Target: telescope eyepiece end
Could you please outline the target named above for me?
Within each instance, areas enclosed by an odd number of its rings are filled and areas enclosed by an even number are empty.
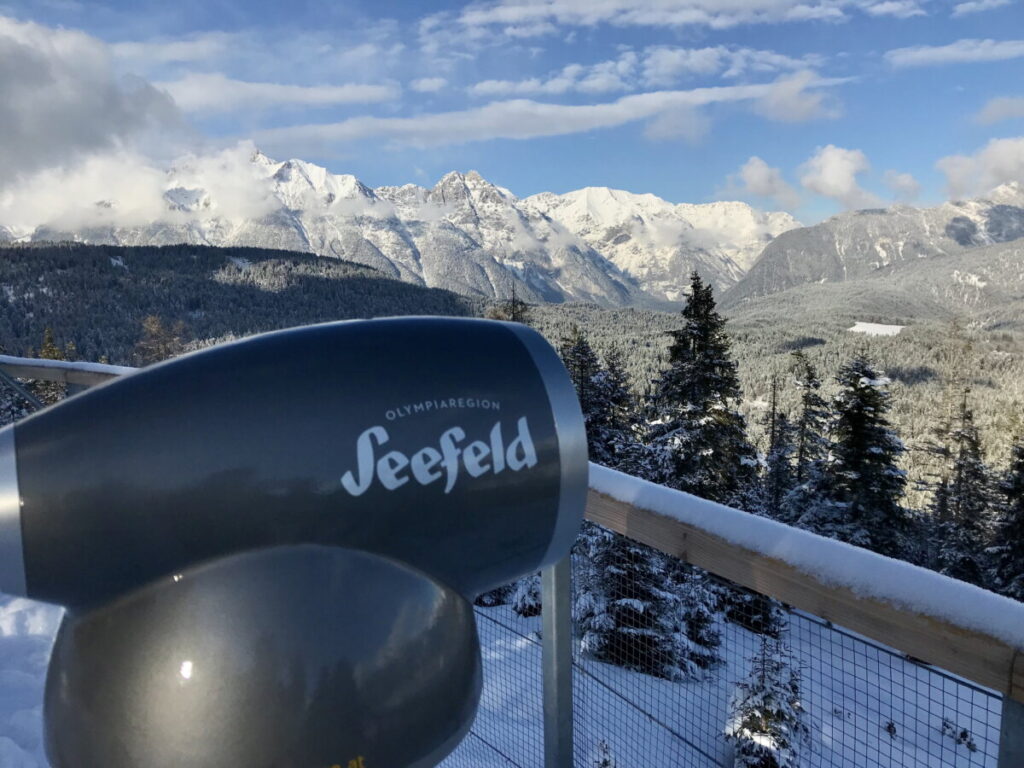
[[[27,596],[27,591],[21,520],[21,497],[18,480],[14,425],[10,425],[0,431],[0,592],[15,596]]]

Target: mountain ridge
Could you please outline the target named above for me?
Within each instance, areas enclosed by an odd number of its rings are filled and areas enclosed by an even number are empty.
[[[387,275],[415,284],[442,288],[488,300],[508,298],[513,292],[533,303],[591,302],[604,306],[643,306],[659,309],[679,303],[690,270],[697,268],[710,283],[723,288],[736,282],[754,256],[752,247],[789,225],[789,214],[764,214],[743,203],[673,204],[654,196],[604,190],[620,196],[635,229],[630,237],[642,244],[671,239],[661,249],[673,258],[653,252],[649,265],[635,248],[630,258],[604,252],[546,210],[543,201],[562,198],[548,193],[521,199],[474,171],[445,173],[432,188],[413,184],[370,188],[351,174],[335,174],[320,166],[298,159],[276,161],[256,150],[242,162],[225,160],[211,168],[194,158],[181,161],[167,172],[159,212],[143,223],[124,223],[119,200],[101,200],[90,211],[89,224],[74,226],[56,221],[22,233],[6,232],[0,219],[0,240],[67,241],[111,245],[158,245],[182,243],[230,247],[247,246],[301,251],[366,264]],[[785,224],[749,235],[759,218]],[[733,228],[723,206],[731,210],[742,226]],[[637,223],[634,196],[646,207]],[[715,226],[701,228],[704,220],[716,222]]]
[[[881,209],[862,209],[838,214],[818,224],[782,233],[766,245],[760,256],[743,278],[723,293],[721,303],[727,307],[778,293],[802,284],[843,282],[874,274],[896,273],[919,260],[959,254],[990,245],[1015,241],[1024,237],[1024,185],[1012,182],[997,187],[984,196],[975,199],[951,201],[927,208],[896,205]]]

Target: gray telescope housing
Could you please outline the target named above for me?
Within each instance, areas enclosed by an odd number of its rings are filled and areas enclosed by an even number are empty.
[[[537,332],[520,325],[468,319],[403,318],[326,324],[270,333],[188,355],[102,385],[0,431],[0,591],[59,604],[69,609],[54,650],[46,701],[48,752],[55,766],[202,765],[349,765],[428,766],[441,759],[470,725],[479,692],[479,651],[469,603],[477,594],[553,563],[568,554],[582,517],[588,483],[584,426],[574,388],[555,352]],[[211,670],[232,668],[238,680],[267,663],[291,668],[293,690],[306,692],[276,731],[245,688],[211,676]],[[171,672],[158,665],[168,632],[205,654],[203,663],[176,651]],[[206,699],[234,714],[218,719],[201,707],[183,706],[176,693],[201,690],[200,679],[208,685]],[[335,723],[323,715],[344,698],[350,705]],[[230,651],[244,646],[257,666],[245,667]],[[331,614],[329,626],[304,626],[316,614]],[[118,721],[132,711],[135,726],[118,735]],[[402,739],[397,722],[411,723],[417,736]],[[304,738],[325,748],[306,752],[295,745]],[[278,618],[301,628],[291,634],[278,630]],[[415,680],[424,689],[398,698]],[[262,733],[259,751],[250,749],[254,732]],[[423,696],[436,698],[432,713],[423,707]],[[377,647],[357,637],[389,638]],[[375,716],[397,700],[406,706]],[[288,586],[271,588],[274,573]],[[320,632],[322,642],[298,642]],[[225,729],[210,737],[211,721]]]

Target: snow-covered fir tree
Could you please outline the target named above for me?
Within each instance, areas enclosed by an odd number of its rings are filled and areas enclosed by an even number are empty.
[[[734,744],[734,768],[797,768],[800,764],[801,750],[809,743],[810,732],[806,722],[806,711],[801,700],[800,675],[792,657],[780,640],[763,637],[760,652],[751,659],[751,669],[747,678],[737,683],[729,705],[729,718],[725,730],[725,738]]]
[[[988,553],[992,563],[991,582],[995,591],[1024,602],[1024,437],[1020,437],[1013,447],[1010,466],[1000,487],[1002,502],[994,528],[993,544]]]
[[[991,522],[992,508],[995,501],[991,473],[982,456],[980,437],[967,401],[967,390],[962,397],[957,425],[950,433],[949,454],[953,462],[948,477],[941,482],[931,508],[935,517],[933,528],[937,534],[935,568],[953,578],[983,586],[986,581],[984,550]]]
[[[735,587],[730,590],[726,600],[725,619],[755,633],[777,638],[786,622],[786,614],[782,603],[763,594],[742,588]]]
[[[579,327],[573,325],[568,335],[561,341],[560,354],[576,390],[585,422],[590,460],[603,465],[627,470],[637,462],[637,452],[640,448],[637,438],[633,433],[637,417],[635,401],[618,355],[610,354],[603,366]]]
[[[511,602],[513,610],[521,617],[532,617],[541,615],[542,607],[540,573],[538,572],[523,578],[516,583]]]
[[[134,363],[139,366],[145,366],[175,357],[183,353],[185,349],[183,339],[186,335],[184,323],[180,321],[169,327],[161,317],[154,315],[149,315],[142,320],[142,335],[135,347],[134,354]]]
[[[803,351],[792,352],[793,364],[793,382],[799,393],[799,413],[794,424],[794,479],[796,483],[805,482],[810,471],[828,455],[828,442],[826,434],[829,413],[827,404],[820,392],[822,384],[815,367]]]
[[[784,501],[795,486],[796,478],[793,465],[795,451],[793,429],[786,414],[779,409],[777,379],[773,377],[771,385],[769,407],[765,417],[765,426],[767,438],[767,449],[765,460],[761,510],[748,507],[748,511],[761,512],[775,519],[779,519],[782,515]]]
[[[725,503],[734,502],[755,480],[757,462],[755,452],[745,433],[745,421],[738,409],[741,397],[736,363],[730,355],[730,341],[725,329],[725,319],[717,312],[712,290],[695,271],[691,277],[689,298],[682,312],[683,328],[670,332],[669,364],[655,384],[650,429],[650,442],[653,452],[652,480],[709,499]]]
[[[38,352],[29,349],[28,356],[51,360],[74,360],[76,356],[76,349],[73,342],[67,342],[63,347],[57,344],[53,330],[48,327],[44,330],[43,340]],[[38,380],[30,383],[27,389],[46,405],[55,403],[67,396],[67,385],[59,382],[53,382]]]
[[[718,659],[715,650],[720,640],[714,627],[713,598],[704,584],[681,583],[672,577],[672,566],[666,556],[635,541],[590,524],[577,544],[578,561],[574,617],[582,651],[599,660],[666,679],[697,678]]]
[[[722,637],[718,627],[718,611],[722,602],[716,589],[710,584],[708,574],[701,569],[682,565],[677,561],[673,561],[673,591],[680,596],[681,620],[684,636],[680,641],[683,656],[699,670],[708,670],[722,662],[720,648]],[[694,677],[703,674],[698,672]]]
[[[912,520],[911,513],[901,503],[906,483],[905,472],[897,465],[905,449],[888,420],[889,403],[888,380],[880,374],[863,354],[859,354],[840,368],[837,379],[840,389],[833,400],[830,430],[831,446],[820,476],[814,480],[816,491],[799,520],[799,524],[821,534],[842,540],[893,557],[903,557]]]
[[[820,393],[822,384],[816,369],[803,351],[793,352],[793,381],[799,393],[799,408],[793,424],[793,446],[792,487],[783,500],[777,518],[794,525],[815,501],[822,483],[825,462],[829,447],[827,435],[829,413],[827,404]]]
[[[617,764],[609,744],[606,739],[601,739],[598,743],[592,763],[593,768],[616,768]]]

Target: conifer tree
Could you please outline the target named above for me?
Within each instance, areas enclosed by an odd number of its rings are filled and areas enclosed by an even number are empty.
[[[64,347],[59,346],[56,342],[53,330],[47,326],[44,330],[43,342],[37,354],[39,358],[51,360],[73,360],[76,352],[73,342],[66,343]],[[40,381],[33,382],[29,389],[45,404],[49,405],[57,402],[67,396],[67,386],[59,382]],[[30,350],[29,357],[33,356]]]
[[[979,585],[985,583],[984,544],[988,532],[994,497],[990,472],[983,459],[979,434],[967,402],[968,391],[964,390],[961,403],[958,426],[951,432],[949,453],[953,459],[949,479],[941,484],[932,508],[937,517],[935,528],[938,532],[937,567],[945,575]]]
[[[513,280],[510,299],[501,302],[492,307],[487,314],[487,318],[525,324],[530,324],[530,307],[522,298],[517,296],[516,284]]]
[[[142,322],[142,335],[135,347],[135,359],[137,364],[141,366],[148,365],[178,356],[184,352],[184,344],[182,338],[185,332],[183,323],[179,322],[172,327],[167,327],[162,319],[154,314],[144,318]]]
[[[575,387],[585,422],[590,461],[629,472],[631,465],[637,463],[638,440],[633,433],[633,424],[636,419],[636,406],[618,355],[610,353],[603,367],[580,328],[574,324],[560,345],[560,354]]]
[[[521,617],[532,617],[541,615],[542,607],[540,576],[539,572],[525,577],[517,582],[512,599],[513,610]]]
[[[774,519],[781,519],[784,501],[795,485],[795,476],[793,464],[793,457],[795,450],[792,427],[785,413],[781,412],[778,405],[778,381],[773,377],[771,385],[769,408],[766,414],[765,423],[768,441],[765,468],[763,496],[763,513]]]
[[[593,525],[589,533],[578,542],[577,551],[582,567],[577,569],[577,588],[574,606],[575,625],[580,638],[581,650],[598,660],[666,679],[697,678],[718,659],[713,649],[701,644],[712,641],[716,648],[719,640],[713,625],[714,618],[704,585],[680,585],[669,578],[670,565],[664,555],[639,543]]]
[[[650,436],[654,455],[656,481],[705,498],[725,503],[733,501],[754,481],[757,463],[755,453],[746,436],[744,418],[737,409],[741,396],[736,363],[732,359],[724,318],[717,312],[712,290],[695,271],[691,276],[690,295],[682,312],[683,328],[670,332],[669,364],[656,383]]]
[[[992,564],[992,584],[997,591],[1005,595],[1024,602],[1024,436],[1015,443],[1012,452],[1010,466],[999,488],[1003,502],[994,527],[993,545],[989,551]]]
[[[833,400],[830,430],[831,448],[820,476],[816,479],[817,497],[800,518],[800,524],[817,532],[894,557],[901,557],[905,551],[906,539],[912,520],[910,513],[900,504],[907,478],[897,464],[905,449],[887,419],[889,407],[888,379],[881,376],[862,353],[841,367],[837,379],[840,390]]]
[[[597,378],[602,369],[598,358],[583,333],[577,325],[572,325],[568,334],[561,341],[559,353],[574,386],[583,416],[587,434],[589,455],[591,461],[598,461],[596,456],[605,452],[605,447],[597,433],[600,426],[608,417],[607,411],[608,403],[604,401],[598,388]]]
[[[592,762],[593,768],[616,768],[617,764],[609,744],[605,739],[601,739],[598,743],[596,753]]]
[[[793,659],[780,641],[763,637],[760,653],[751,659],[751,670],[746,679],[737,683],[729,705],[730,716],[725,729],[725,738],[735,744],[734,768],[797,768],[800,764],[801,747],[809,742],[810,732],[805,720],[806,712],[801,700],[799,671],[794,665]]]
[[[802,351],[793,352],[793,381],[799,393],[799,407],[793,429],[793,452],[792,487],[782,501],[777,519],[788,524],[806,526],[808,522],[800,523],[806,514],[807,520],[821,518],[830,506],[823,496],[824,466],[829,448],[827,435],[828,421],[828,406],[820,394],[821,382],[814,366]]]
[[[820,394],[821,382],[816,369],[803,351],[793,352],[793,372],[795,385],[799,391],[800,399],[799,413],[794,428],[794,483],[798,485],[807,481],[811,472],[828,455],[828,441],[826,435],[828,420],[828,406]]]

